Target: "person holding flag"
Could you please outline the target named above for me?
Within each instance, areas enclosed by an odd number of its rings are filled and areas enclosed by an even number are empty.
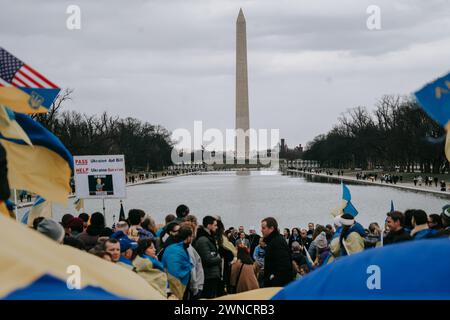
[[[343,193],[341,205],[332,211],[332,213],[337,221],[335,221],[335,225],[339,225],[340,229],[338,235],[331,241],[330,248],[330,255],[327,260],[327,263],[330,263],[339,257],[350,255],[364,250],[365,246],[364,241],[365,231],[362,225],[355,221],[355,218],[358,214],[358,212],[351,202],[351,196],[349,188],[343,183],[342,184]]]

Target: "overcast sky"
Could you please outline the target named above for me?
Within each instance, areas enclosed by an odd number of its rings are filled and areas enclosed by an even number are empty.
[[[112,115],[129,116],[161,125],[172,131],[178,128],[193,130],[193,120],[202,120],[204,128],[234,128],[235,104],[235,23],[239,8],[243,8],[247,23],[250,117],[250,126],[254,128],[278,129],[289,145],[305,144],[318,134],[327,132],[346,109],[361,105],[371,108],[383,94],[409,94],[431,80],[450,71],[450,0],[369,0],[338,1],[298,0],[209,0],[49,1],[0,0],[0,45],[44,74],[55,83],[75,90],[73,100],[65,108],[91,114],[107,111]],[[81,30],[68,30],[66,8],[73,3],[81,8]],[[366,26],[368,5],[378,5],[381,10],[381,30],[369,30]]]

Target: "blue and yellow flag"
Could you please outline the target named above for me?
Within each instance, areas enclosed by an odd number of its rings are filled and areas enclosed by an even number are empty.
[[[10,187],[21,190],[26,190],[40,195],[48,201],[66,204],[68,196],[71,190],[70,183],[70,179],[73,168],[73,160],[72,156],[58,138],[40,124],[26,115],[14,112],[15,120],[24,131],[29,138],[33,146],[28,145],[23,139],[9,138],[0,133],[0,142],[6,150],[8,167],[8,178]]]
[[[140,276],[116,264],[102,259],[85,251],[68,246],[62,245],[39,233],[21,224],[0,215],[0,255],[0,299],[56,299],[61,300],[70,299],[166,299],[163,295],[151,286]]]
[[[25,113],[44,113],[48,111],[60,91],[59,87],[37,71],[4,49],[0,47],[0,105],[4,105],[9,107],[16,112]]]
[[[358,212],[351,202],[351,196],[350,191],[347,185],[346,185],[342,182],[341,184],[343,192],[342,197],[341,203],[339,206],[332,210],[332,215],[336,217],[337,216],[344,214],[350,214],[354,217],[358,216]]]
[[[445,146],[445,153],[446,157],[450,162],[450,90],[450,73],[426,85],[414,94],[419,104],[429,116],[447,131]]]
[[[53,216],[52,213],[52,207],[51,203],[47,201],[43,198],[39,196],[38,196],[30,210],[25,213],[21,220],[21,222],[28,225],[28,226],[32,226],[33,220],[39,217],[50,218]]]
[[[448,74],[426,85],[421,89],[415,93],[417,100],[426,113],[443,127],[446,126],[450,119],[450,72]]]
[[[193,266],[192,265],[189,255],[184,247],[184,242],[180,242],[168,246],[165,250],[163,255],[162,262],[166,270],[168,276],[168,280],[170,289],[175,296],[179,299],[183,299],[184,292],[189,284],[190,276],[191,271]]]

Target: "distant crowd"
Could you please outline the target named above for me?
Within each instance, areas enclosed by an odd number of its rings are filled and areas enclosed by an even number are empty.
[[[157,226],[154,220],[141,209],[129,210],[127,219],[116,223],[112,228],[106,227],[104,215],[98,212],[92,214],[82,213],[77,216],[65,214],[60,222],[40,217],[33,220],[33,229],[60,243],[86,251],[138,274],[163,295],[169,298],[191,300],[202,298],[213,298],[232,293],[237,293],[264,287],[274,287],[283,286],[337,259],[372,248],[406,241],[427,240],[435,237],[450,237],[450,205],[444,206],[441,213],[428,215],[422,210],[393,211],[386,214],[385,225],[381,227],[376,223],[372,223],[365,229],[352,215],[343,214],[334,218],[333,223],[325,226],[308,223],[306,228],[279,229],[278,222],[272,216],[262,220],[258,229],[252,225],[247,231],[243,226],[226,228],[220,216],[205,216],[200,223],[186,205],[179,205],[174,214],[167,215],[163,225]]]

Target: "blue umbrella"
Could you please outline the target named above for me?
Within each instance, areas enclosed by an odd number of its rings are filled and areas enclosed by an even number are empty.
[[[448,276],[450,268],[450,242],[448,238],[411,241],[368,250],[338,259],[332,264],[327,265],[290,284],[276,294],[272,299],[277,300],[316,300],[321,299],[330,300],[345,299],[368,300],[413,300],[422,299],[445,300],[450,299],[450,277]]]

